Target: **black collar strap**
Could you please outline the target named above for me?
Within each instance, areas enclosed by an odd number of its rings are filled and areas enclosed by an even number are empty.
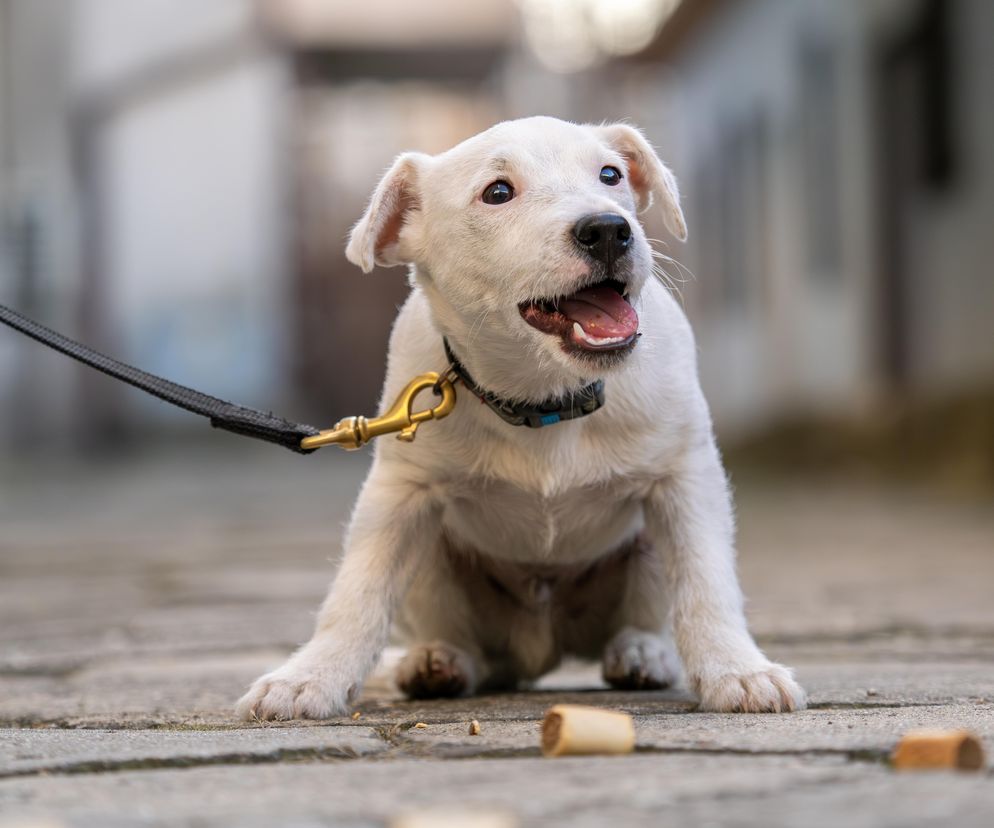
[[[453,352],[447,340],[443,337],[445,351],[452,370],[467,388],[503,420],[511,425],[538,428],[589,415],[603,406],[605,401],[604,380],[597,380],[563,397],[550,398],[537,404],[515,402],[502,399],[479,386]]]

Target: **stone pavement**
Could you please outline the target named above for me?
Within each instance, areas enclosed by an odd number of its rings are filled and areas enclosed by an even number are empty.
[[[736,476],[741,529],[740,562],[753,628],[769,654],[795,667],[812,700],[809,711],[783,716],[698,714],[683,692],[621,693],[604,690],[594,666],[566,665],[532,692],[428,703],[400,701],[382,674],[371,681],[354,717],[322,723],[243,724],[231,718],[230,707],[246,685],[306,638],[366,459],[329,451],[304,460],[271,448],[237,445],[243,452],[59,466],[0,460],[0,825],[382,826],[403,811],[428,807],[511,814],[522,826],[676,825],[987,826],[994,824],[994,772],[896,774],[885,761],[901,733],[915,727],[965,727],[977,732],[994,752],[994,510],[991,503],[944,502],[918,493],[839,483]],[[573,700],[630,711],[636,717],[638,752],[628,757],[541,759],[537,725],[549,704]],[[482,723],[479,737],[467,733],[472,718]]]

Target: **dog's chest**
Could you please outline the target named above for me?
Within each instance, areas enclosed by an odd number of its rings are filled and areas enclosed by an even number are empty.
[[[443,517],[446,530],[456,541],[496,559],[520,562],[570,563],[592,561],[615,549],[642,527],[642,506],[646,485],[631,481],[622,481],[578,487],[554,494],[541,494],[506,481],[487,479],[466,479],[450,488]]]

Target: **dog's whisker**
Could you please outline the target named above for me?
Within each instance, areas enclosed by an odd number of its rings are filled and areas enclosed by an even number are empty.
[[[658,265],[654,265],[652,269],[653,274],[661,284],[678,298],[681,304],[685,306],[685,299],[679,286],[670,274]]]
[[[477,336],[481,333],[484,324],[491,311],[488,309],[478,316],[478,317],[471,328],[469,338],[469,343],[473,344]]]
[[[654,265],[652,270],[655,276],[665,284],[666,286],[675,291],[679,290],[677,283],[671,274],[660,265]]]
[[[676,267],[681,273],[686,275],[678,280],[682,283],[689,281],[696,281],[696,276],[687,266],[675,258],[658,251],[652,250],[651,253],[654,259],[670,264]]]
[[[647,236],[646,239],[650,244],[660,245],[661,246],[668,249],[669,247],[669,243],[663,240]]]
[[[658,245],[666,250],[670,249],[668,243],[662,240],[651,237],[645,237],[649,244],[649,249],[651,254],[655,259],[664,261],[673,265],[683,273],[686,274],[686,280],[696,280],[695,274],[680,261],[663,250],[658,249],[653,245]]]
[[[664,264],[656,263],[652,267],[661,270],[666,273],[669,279],[674,283],[684,285],[692,281],[696,281],[692,274],[688,272],[689,278],[683,275],[685,269],[681,269],[678,273],[674,273],[666,268]],[[668,261],[666,264],[670,264]]]

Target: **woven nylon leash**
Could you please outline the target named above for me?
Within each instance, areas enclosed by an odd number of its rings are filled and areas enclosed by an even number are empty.
[[[120,362],[83,345],[19,314],[6,306],[0,305],[0,321],[43,344],[107,375],[113,377],[171,404],[198,415],[207,417],[213,427],[273,443],[299,453],[310,453],[315,448],[302,448],[303,439],[320,434],[319,429],[309,425],[295,423],[266,412],[228,402],[183,386]]]
[[[326,431],[295,422],[249,407],[237,405],[186,387],[113,359],[44,326],[0,304],[0,322],[73,359],[189,412],[208,418],[213,427],[276,444],[297,453],[306,454],[326,445],[334,444],[346,449],[356,449],[378,436],[396,433],[399,440],[411,442],[420,423],[446,416],[454,409],[456,399],[453,382],[459,380],[455,375],[430,372],[414,377],[402,391],[389,409],[382,416],[370,418],[359,416],[345,418]],[[428,389],[441,399],[434,406],[420,410],[415,407],[415,398]]]

